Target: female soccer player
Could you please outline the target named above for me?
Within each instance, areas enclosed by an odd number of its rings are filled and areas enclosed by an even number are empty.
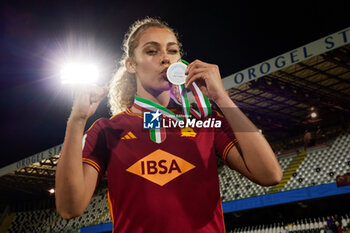
[[[282,172],[274,153],[264,137],[255,126],[240,110],[230,98],[223,87],[218,66],[197,60],[187,66],[186,87],[192,88],[195,83],[199,88],[198,95],[204,94],[220,108],[221,113],[214,111],[207,118],[211,117],[222,122],[220,128],[201,128],[197,125],[193,127],[154,130],[143,128],[143,112],[150,112],[150,106],[155,109],[181,115],[182,109],[176,107],[181,100],[177,87],[169,82],[166,74],[169,66],[181,59],[181,45],[174,30],[158,19],[148,18],[133,23],[124,41],[124,55],[120,68],[111,82],[109,89],[109,104],[114,116],[109,119],[98,119],[86,133],[84,129],[88,118],[93,115],[102,99],[106,96],[108,89],[98,87],[84,87],[77,93],[67,125],[63,148],[56,172],[56,208],[63,218],[69,219],[81,215],[87,206],[101,177],[106,173],[108,178],[108,195],[110,211],[113,222],[113,232],[151,233],[160,232],[175,233],[224,232],[223,214],[221,205],[217,169],[216,156],[220,156],[226,164],[256,183],[265,186],[277,184],[281,180]],[[198,102],[200,108],[205,108]]]

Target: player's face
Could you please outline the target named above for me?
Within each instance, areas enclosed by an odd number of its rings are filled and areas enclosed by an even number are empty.
[[[138,85],[141,85],[147,92],[155,94],[164,91],[171,89],[171,83],[167,80],[166,73],[168,66],[180,59],[180,52],[178,42],[173,32],[169,31],[168,29],[155,27],[152,27],[145,30],[140,36],[138,45],[135,49],[134,54],[135,69]]]

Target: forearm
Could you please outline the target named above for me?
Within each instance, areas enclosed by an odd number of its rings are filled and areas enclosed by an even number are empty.
[[[78,215],[82,210],[84,203],[84,197],[85,187],[82,157],[82,140],[86,121],[80,120],[75,120],[70,118],[67,124],[66,133],[61,154],[56,171],[56,203],[58,212],[64,217],[69,218]]]
[[[273,151],[264,136],[260,133],[256,127],[232,101],[228,96],[224,96],[224,97],[216,101],[216,103],[224,114],[236,137],[242,153],[243,159],[250,173],[263,185],[269,185],[278,183],[282,176],[282,171]]]

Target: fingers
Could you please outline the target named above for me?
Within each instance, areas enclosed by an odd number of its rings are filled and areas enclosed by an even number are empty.
[[[197,59],[198,60],[196,60],[192,62],[188,65],[185,73],[186,75],[190,73],[190,71],[194,68],[204,67],[206,66],[204,65],[209,63],[205,63]]]
[[[93,103],[98,102],[98,103],[107,95],[108,91],[108,87],[101,87],[95,86],[90,92],[90,102]]]
[[[188,88],[195,82],[204,94],[209,98],[215,100],[219,98],[224,94],[221,93],[226,93],[222,82],[220,73],[218,65],[206,63],[199,60],[195,60],[194,62],[190,63],[187,67],[185,74],[187,75],[186,82],[186,88]]]
[[[198,68],[196,69],[192,69],[190,73],[188,75],[186,79],[186,88],[187,88],[195,81],[199,79],[201,79],[205,80],[206,78],[207,73],[207,69],[205,68]]]
[[[196,60],[192,62],[188,65],[186,70],[185,73],[187,75],[186,82],[186,88],[187,88],[196,80],[200,78],[204,75],[206,70],[205,68],[205,64],[208,64],[196,59],[198,60]]]
[[[187,67],[185,74],[188,75],[186,81],[186,87],[190,86],[195,80],[202,79],[208,84],[207,82],[208,80],[206,79],[217,79],[217,75],[221,80],[220,75],[221,74],[217,71],[219,70],[217,65],[206,63],[199,60],[195,60],[194,62],[190,63]]]
[[[80,118],[86,118],[86,119],[92,115],[96,110],[98,106],[103,99],[107,94],[108,92],[108,88],[106,87],[100,87],[96,85],[88,84],[84,84],[86,85],[80,85],[80,86],[76,88],[75,98],[72,111],[72,115],[76,116]]]
[[[108,88],[106,87],[100,87],[94,84],[83,84],[85,85],[81,85],[75,89],[76,93],[76,98],[84,98],[84,100],[90,100],[91,102],[95,102],[102,98],[107,94],[108,90]]]

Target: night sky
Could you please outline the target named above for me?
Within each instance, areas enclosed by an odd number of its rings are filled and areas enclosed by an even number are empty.
[[[163,1],[26,1],[0,1],[0,80],[1,130],[0,167],[14,162],[62,143],[64,136],[66,122],[72,106],[72,92],[61,84],[59,77],[60,69],[64,61],[70,58],[83,58],[96,62],[101,71],[100,85],[105,85],[111,77],[121,55],[121,45],[124,35],[132,21],[149,16],[156,16],[168,22],[179,34],[186,53],[184,58],[189,61],[196,59],[219,65],[222,77],[226,76],[321,38],[350,26],[348,8],[341,4],[346,1],[326,1],[281,1],[277,4],[252,1],[211,1],[207,2]],[[96,113],[89,121],[87,127],[100,117],[110,117],[104,100]]]

